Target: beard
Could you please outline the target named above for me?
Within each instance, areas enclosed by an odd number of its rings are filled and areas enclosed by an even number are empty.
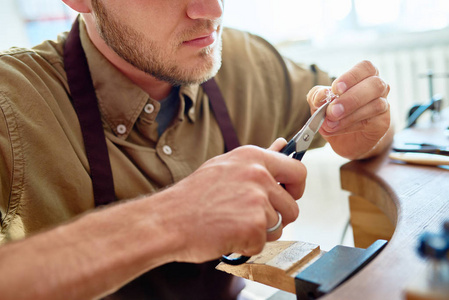
[[[199,32],[217,27],[214,21],[206,20],[198,20],[194,28],[187,29],[175,36],[175,40],[180,42],[171,42],[168,50],[161,47],[155,41],[149,40],[141,33],[129,26],[119,23],[106,9],[100,0],[93,0],[92,4],[96,19],[96,27],[101,37],[105,42],[117,55],[130,64],[140,70],[158,79],[169,83],[174,86],[188,85],[193,84],[200,84],[215,76],[221,66],[221,52],[222,48],[221,31],[221,25],[215,43],[200,50],[194,59],[200,63],[195,63],[190,68],[188,63],[183,66],[184,61],[176,61],[176,52],[182,45],[182,41],[187,40]]]

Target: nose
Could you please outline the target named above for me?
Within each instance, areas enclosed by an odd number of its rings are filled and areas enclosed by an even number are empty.
[[[187,10],[187,16],[192,19],[199,19],[216,20],[221,18],[223,14],[223,0],[194,0],[189,3]]]

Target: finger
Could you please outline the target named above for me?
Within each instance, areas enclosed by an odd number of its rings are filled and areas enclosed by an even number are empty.
[[[252,161],[256,163],[252,166],[256,166],[260,164],[260,168],[253,168],[253,173],[248,175],[257,177],[268,175],[277,183],[278,182],[285,184],[287,190],[293,198],[297,199],[302,195],[304,188],[305,180],[307,173],[305,166],[301,161],[292,158],[281,153],[263,149],[253,146],[244,146],[233,150],[226,155],[231,156],[235,155],[236,159],[240,161],[242,159],[248,162]],[[264,170],[268,173],[266,175]]]
[[[390,90],[390,85],[386,83],[386,89],[382,95],[383,98],[387,98],[389,94]]]
[[[338,130],[334,129],[333,131],[327,131],[325,126],[322,127],[320,131],[321,134],[326,137],[331,136],[344,135],[350,133],[360,132],[364,132],[365,139],[369,134],[373,136],[378,138],[383,135],[389,126],[390,122],[389,111],[371,118],[361,120],[361,121],[350,124],[346,127],[338,128]]]
[[[276,224],[277,219],[277,211],[282,215],[282,222],[283,226],[284,226],[296,220],[299,214],[299,209],[297,204],[295,200],[285,188],[277,184],[276,189],[270,192],[269,199],[273,211],[269,210],[267,213],[267,228],[272,227]]]
[[[285,154],[276,153],[276,159],[270,159],[264,162],[267,169],[272,175],[276,181],[283,184],[287,192],[295,199],[299,199],[302,195],[304,191],[305,185],[305,180],[307,173],[305,166],[300,161],[284,155]],[[282,188],[280,185],[279,187],[281,190]]]
[[[278,152],[284,148],[284,147],[287,143],[287,141],[283,138],[278,138],[272,143],[268,149],[269,150],[273,151]]]
[[[328,120],[334,122],[345,118],[374,100],[388,94],[389,90],[389,87],[380,77],[372,76],[365,79],[361,82],[333,101],[328,107],[326,116]]]
[[[246,165],[251,167],[252,172],[245,176],[254,176],[255,179],[268,174],[278,182],[288,184],[299,184],[304,181],[307,173],[305,166],[301,161],[292,158],[281,153],[249,145],[239,147],[226,154],[228,161],[234,161],[237,163],[244,161]],[[214,162],[214,159],[209,160]]]
[[[343,130],[350,128],[354,129],[360,127],[358,123],[363,121],[385,113],[389,111],[389,104],[386,98],[381,97],[371,101],[353,113],[342,119],[341,120],[333,121],[328,118],[322,125],[322,129],[325,133],[325,135],[336,134],[338,133],[341,134]],[[348,130],[343,132],[348,133]]]
[[[307,96],[307,100],[311,109],[311,113],[313,114],[313,112],[317,109],[323,104],[323,100],[327,98],[326,92],[332,87],[326,86],[314,86],[309,92]]]
[[[363,80],[369,77],[380,75],[377,69],[371,62],[367,61],[362,61],[345,73],[337,78],[332,84],[332,92],[339,95],[342,95],[348,90]]]
[[[228,158],[227,162],[234,162],[238,164],[244,163],[242,167],[246,165],[248,168],[241,168],[239,173],[245,174],[243,180],[250,182],[256,182],[266,188],[271,187],[275,188],[276,193],[283,192],[282,187],[277,183],[284,183],[287,191],[293,199],[297,199],[303,195],[307,171],[304,165],[301,161],[292,158],[278,152],[247,145],[237,148],[226,154]]]
[[[267,229],[267,239],[268,241],[272,241],[276,240],[280,238],[282,234],[283,228],[285,226],[283,223],[284,221],[282,216],[283,215],[278,212],[277,214],[277,218],[276,223],[275,223]]]

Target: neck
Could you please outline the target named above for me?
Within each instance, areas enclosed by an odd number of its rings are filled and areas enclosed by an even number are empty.
[[[105,55],[108,60],[120,71],[137,85],[148,94],[151,98],[159,101],[165,99],[170,93],[172,89],[172,85],[165,81],[161,81],[146,73],[140,70],[125,62],[126,65],[117,64],[111,59]],[[119,59],[124,62],[120,57]]]
[[[89,20],[90,15],[84,15],[84,17],[88,35],[92,42],[101,53],[121,72],[148,94],[152,98],[156,100],[161,100],[167,97],[172,89],[172,85],[168,82],[162,81],[136,68],[117,55],[104,41],[99,35],[95,27],[93,20]]]

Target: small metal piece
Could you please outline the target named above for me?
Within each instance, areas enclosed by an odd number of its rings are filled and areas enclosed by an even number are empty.
[[[308,141],[310,137],[310,135],[306,134],[305,134],[303,138],[304,141]]]

